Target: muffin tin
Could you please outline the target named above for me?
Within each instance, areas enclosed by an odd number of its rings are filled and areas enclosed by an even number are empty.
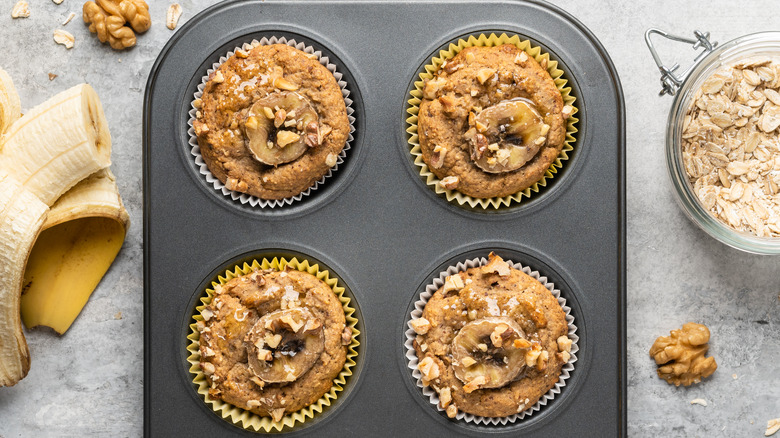
[[[551,433],[566,436],[589,430],[602,436],[626,435],[625,274],[625,148],[624,103],[617,74],[603,48],[588,30],[567,13],[544,3],[501,1],[475,3],[462,1],[400,2],[250,1],[223,2],[202,12],[180,28],[163,49],[149,75],[144,108],[144,177],[145,435],[150,436],[206,435],[249,436],[254,435],[217,416],[196,393],[187,361],[188,325],[199,297],[217,274],[246,259],[290,254],[319,263],[340,278],[359,313],[361,341],[355,372],[336,401],[315,418],[282,432],[294,436],[399,436],[416,434],[477,436],[489,431],[498,436]],[[578,133],[571,158],[547,185],[521,204],[496,210],[474,211],[446,202],[424,184],[412,162],[405,123],[408,93],[420,68],[441,48],[463,36],[489,32],[516,34],[533,42],[560,62],[578,100]],[[454,262],[487,255],[490,250],[540,272],[556,284],[572,309],[580,336],[578,360],[563,391],[538,412],[510,425],[485,426],[450,420],[437,411],[415,385],[404,355],[404,334],[413,303],[435,274]],[[350,87],[356,121],[352,148],[338,171],[310,196],[283,208],[263,209],[236,202],[218,192],[201,177],[188,146],[187,113],[194,90],[206,70],[220,56],[244,42],[271,35],[291,37],[321,49],[341,71]]]

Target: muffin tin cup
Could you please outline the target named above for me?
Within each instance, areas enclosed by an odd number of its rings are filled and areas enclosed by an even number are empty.
[[[217,192],[229,197],[236,202],[258,208],[280,208],[301,200],[310,195],[329,179],[344,161],[354,139],[355,123],[354,110],[352,106],[353,102],[349,97],[351,93],[346,82],[335,64],[331,63],[329,57],[323,55],[322,51],[317,50],[312,46],[284,37],[271,36],[252,41],[235,48],[219,58],[206,72],[197,88],[192,100],[189,111],[188,129],[190,152],[200,174]],[[285,44],[311,55],[316,56],[317,60],[333,74],[341,90],[345,103],[349,125],[349,133],[344,147],[338,155],[336,164],[323,176],[311,186],[295,196],[276,200],[266,199],[229,189],[211,172],[203,159],[193,125],[198,111],[194,102],[202,97],[204,88],[209,79],[210,75],[239,50],[247,51],[259,45],[270,45],[272,44]]]
[[[200,298],[189,325],[190,333],[187,337],[189,341],[187,348],[189,355],[186,360],[190,364],[189,372],[199,395],[219,416],[239,427],[256,432],[282,431],[303,423],[321,413],[337,399],[352,376],[361,343],[356,312],[345,292],[345,288],[340,285],[337,277],[332,277],[328,269],[320,269],[319,264],[311,264],[305,259],[278,257],[257,259],[235,265],[218,276],[218,281],[212,281],[211,285]],[[346,319],[346,325],[352,329],[352,339],[347,348],[346,362],[342,370],[334,380],[330,390],[312,404],[297,411],[286,415],[278,422],[266,417],[261,417],[251,412],[209,396],[209,383],[200,366],[199,333],[197,323],[204,320],[201,312],[213,299],[216,287],[223,285],[232,279],[259,270],[271,269],[282,272],[286,267],[311,274],[327,284],[338,297],[342,305]]]
[[[577,360],[578,345],[579,337],[576,333],[577,329],[570,307],[566,305],[566,299],[561,296],[561,291],[537,271],[510,260],[505,260],[510,267],[521,271],[535,279],[547,288],[557,300],[564,312],[568,327],[567,335],[572,341],[571,356],[568,362],[562,367],[559,379],[552,388],[545,393],[536,403],[520,412],[509,416],[501,417],[487,417],[470,414],[459,410],[455,418],[459,421],[483,425],[504,426],[522,420],[543,408],[551,400],[566,386],[566,382],[574,368],[574,364]],[[439,403],[438,393],[429,386],[422,385],[422,376],[418,368],[418,358],[413,345],[416,335],[410,324],[421,317],[426,304],[436,291],[443,286],[446,277],[473,268],[486,265],[489,261],[484,257],[478,257],[460,262],[439,273],[420,295],[418,300],[414,303],[414,308],[407,323],[408,328],[405,333],[406,339],[405,343],[407,364],[416,385],[433,406],[440,412],[444,412]]]
[[[453,204],[472,209],[493,210],[520,204],[524,198],[529,198],[546,186],[569,158],[569,153],[574,152],[575,136],[578,131],[576,125],[579,120],[575,115],[579,111],[575,104],[576,98],[572,93],[572,89],[565,77],[566,72],[560,69],[558,61],[550,59],[550,54],[526,40],[521,40],[518,35],[473,33],[448,44],[446,48],[439,51],[437,55],[432,56],[416,76],[414,81],[406,111],[410,116],[406,119],[409,145],[414,164],[426,185]],[[464,49],[470,47],[490,47],[511,44],[522,50],[542,65],[547,65],[547,70],[563,98],[563,104],[573,107],[572,113],[566,120],[566,130],[564,144],[559,156],[553,161],[540,180],[525,189],[513,194],[502,197],[476,198],[457,191],[444,188],[441,184],[441,180],[433,173],[423,159],[418,137],[418,118],[419,106],[422,100],[424,81],[432,77],[447,60],[451,59]]]

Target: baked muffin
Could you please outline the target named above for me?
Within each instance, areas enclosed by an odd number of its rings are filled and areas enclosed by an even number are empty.
[[[564,105],[562,95],[547,70],[524,51],[510,43],[498,46],[474,46],[465,48],[443,64],[433,77],[425,80],[422,90],[423,96],[419,107],[417,132],[423,160],[445,189],[454,190],[475,198],[488,198],[508,196],[529,188],[544,177],[545,173],[560,154],[566,139],[566,119],[573,111],[572,107]]]
[[[352,329],[346,325],[344,310],[340,301],[328,285],[311,274],[292,269],[255,271],[235,278],[216,288],[213,300],[201,311],[202,321],[198,322],[200,359],[200,368],[209,381],[209,396],[277,422],[284,416],[311,405],[331,389],[334,380],[344,367],[347,355],[347,346],[352,340]]]
[[[443,285],[428,300],[420,317],[412,320],[409,325],[417,334],[412,344],[416,354],[423,385],[432,387],[438,394],[439,404],[451,419],[460,411],[483,417],[504,417],[519,413],[531,407],[558,382],[562,368],[570,359],[572,340],[567,336],[568,326],[564,312],[553,294],[537,280],[510,266],[498,256],[491,253],[487,264],[446,277]]]
[[[229,189],[269,200],[283,199],[297,195],[316,183],[335,165],[339,154],[345,146],[350,130],[345,103],[341,89],[333,75],[316,57],[285,44],[257,45],[248,51],[239,49],[211,74],[196,105],[199,109],[192,123],[204,161],[210,172]]]

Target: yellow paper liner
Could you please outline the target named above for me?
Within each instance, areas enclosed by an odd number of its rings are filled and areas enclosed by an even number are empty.
[[[244,429],[265,432],[280,431],[286,427],[290,428],[313,417],[338,398],[338,392],[343,390],[348,377],[352,375],[352,369],[356,364],[357,348],[360,344],[358,337],[361,333],[356,327],[358,320],[354,317],[355,309],[349,305],[351,299],[344,295],[345,289],[338,285],[338,279],[330,277],[329,270],[320,270],[318,264],[310,265],[307,260],[299,261],[296,257],[289,260],[282,257],[275,257],[271,259],[253,260],[251,264],[245,262],[241,267],[237,265],[220,275],[217,282],[212,282],[212,287],[205,290],[207,295],[202,297],[190,324],[191,332],[187,337],[191,342],[187,349],[191,353],[186,360],[191,364],[189,371],[194,376],[193,381],[197,387],[197,392],[212,409],[223,418]],[[218,284],[223,285],[231,279],[259,270],[273,269],[281,272],[287,267],[311,274],[327,284],[340,299],[345,314],[347,326],[352,329],[352,342],[349,344],[344,368],[334,380],[331,389],[314,403],[295,412],[284,416],[281,421],[276,422],[268,417],[262,417],[251,412],[222,401],[213,399],[208,394],[209,384],[200,367],[199,335],[196,322],[204,320],[200,313],[212,300],[215,294],[214,289]]]
[[[424,71],[419,74],[420,81],[415,81],[408,104],[407,113],[411,115],[406,120],[408,127],[406,131],[409,135],[408,143],[411,147],[410,152],[414,158],[414,164],[419,167],[420,173],[427,185],[432,187],[437,194],[444,194],[448,202],[455,202],[462,206],[467,205],[472,208],[480,207],[483,209],[507,207],[514,202],[519,204],[524,197],[529,198],[547,184],[547,179],[552,179],[559,169],[563,166],[562,162],[569,159],[568,153],[574,150],[575,135],[578,131],[575,125],[580,120],[574,116],[579,110],[573,105],[576,99],[571,93],[571,87],[566,86],[568,82],[563,76],[565,72],[558,68],[558,61],[550,60],[549,53],[542,53],[541,48],[533,45],[527,40],[521,41],[518,35],[509,36],[504,33],[498,36],[492,32],[489,36],[480,33],[478,37],[471,35],[465,40],[460,38],[457,43],[451,43],[446,50],[442,50],[424,67]],[[423,94],[422,90],[425,79],[431,79],[445,61],[452,58],[465,48],[474,46],[485,47],[499,46],[504,44],[512,44],[524,51],[540,63],[545,59],[547,63],[547,70],[563,98],[563,103],[573,108],[572,115],[567,119],[565,140],[562,150],[541,179],[528,188],[508,196],[487,198],[475,198],[461,193],[456,190],[445,189],[439,184],[440,180],[432,173],[423,159],[417,132],[418,113]]]

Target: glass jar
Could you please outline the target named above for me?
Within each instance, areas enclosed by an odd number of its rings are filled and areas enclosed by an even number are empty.
[[[763,32],[743,36],[716,47],[717,43],[710,43],[706,33],[695,32],[696,39],[688,39],[669,35],[656,29],[649,29],[645,35],[646,41],[662,73],[663,94],[674,94],[675,98],[667,122],[665,155],[667,168],[673,184],[677,200],[685,213],[695,224],[712,237],[734,248],[751,253],[776,255],[780,254],[780,237],[759,237],[753,234],[735,230],[714,216],[703,206],[694,192],[683,163],[681,141],[685,115],[702,83],[723,65],[731,65],[740,60],[756,56],[770,56],[780,61],[780,32]],[[674,74],[678,66],[668,68],[662,65],[649,38],[654,33],[675,40],[694,44],[694,49],[703,48],[690,68],[678,76]]]

